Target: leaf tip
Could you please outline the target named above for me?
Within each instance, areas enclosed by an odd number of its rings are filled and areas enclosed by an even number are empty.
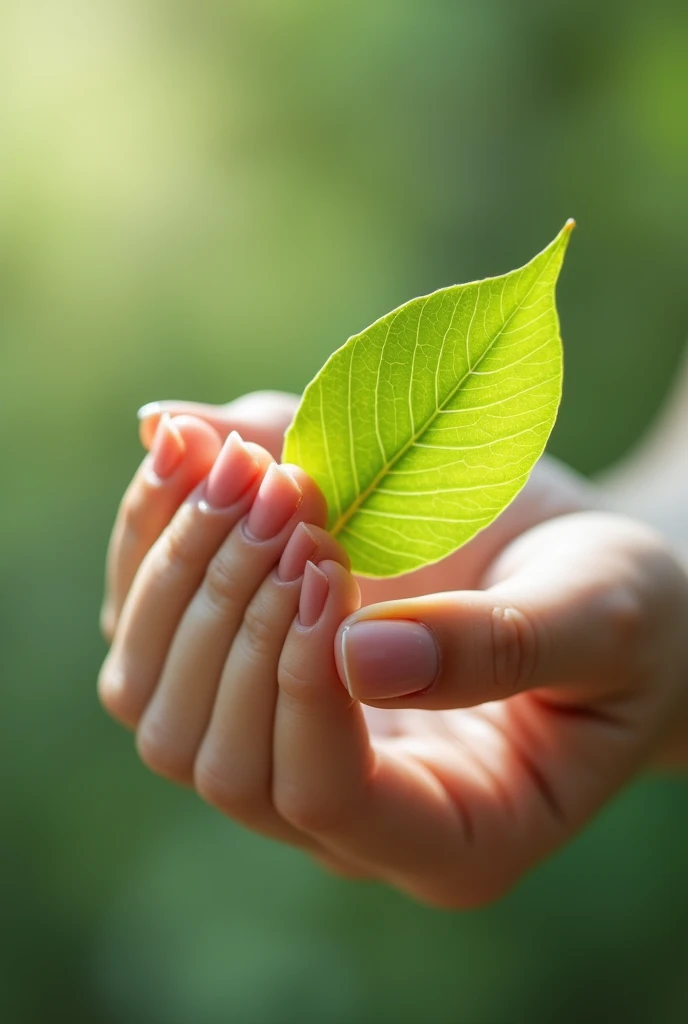
[[[559,254],[559,267],[569,244],[572,231],[576,226],[576,221],[572,218],[568,218],[563,227],[546,251],[556,250]]]

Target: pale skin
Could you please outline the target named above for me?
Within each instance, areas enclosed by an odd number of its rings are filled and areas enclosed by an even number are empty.
[[[639,771],[652,764],[688,765],[688,582],[680,540],[656,515],[657,531],[627,499],[643,484],[630,463],[598,491],[549,459],[542,459],[521,495],[495,523],[449,559],[409,576],[390,580],[355,580],[345,552],[325,531],[326,507],[316,485],[299,468],[274,466],[296,398],[259,392],[222,408],[167,402],[150,408],[141,426],[145,447],[153,446],[124,496],[110,545],[102,630],[113,643],[98,680],[101,700],[112,715],[136,731],[138,754],[152,770],[196,790],[203,799],[251,829],[301,848],[339,875],[379,879],[425,903],[448,908],[476,906],[499,897],[538,861],[568,840]],[[398,696],[409,685],[408,664],[395,680],[394,644],[376,679],[352,639],[360,621],[410,623],[437,651],[437,666],[429,686]],[[677,415],[659,423],[653,443],[663,450],[688,432],[688,399]],[[688,478],[667,460],[679,487]]]

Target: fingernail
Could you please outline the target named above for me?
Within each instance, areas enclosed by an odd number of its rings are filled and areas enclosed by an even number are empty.
[[[301,488],[285,467],[272,462],[261,484],[245,524],[246,531],[256,540],[262,541],[270,539],[278,534],[293,515],[304,496]]]
[[[438,646],[433,633],[421,623],[405,620],[363,620],[345,628],[341,640],[342,665],[345,677],[343,681],[352,697],[363,700],[382,700],[404,696],[424,690],[433,683],[438,674],[440,662]]]
[[[305,523],[300,522],[295,529],[284,550],[278,568],[278,578],[285,582],[293,582],[304,574],[306,563],[309,559],[312,559],[318,548],[318,541],[309,530]]]
[[[259,463],[236,431],[232,431],[226,439],[209,475],[205,487],[205,499],[210,506],[216,509],[227,508],[236,502],[251,485],[260,471]]]
[[[312,561],[307,561],[304,572],[304,577],[300,597],[298,617],[301,625],[305,627],[311,627],[315,625],[323,612],[329,591],[329,579]]]
[[[161,406],[160,402],[151,402],[144,405],[138,409],[137,414],[139,420],[144,420],[153,415],[158,415],[161,410]]]
[[[186,449],[184,440],[167,413],[161,417],[151,448],[151,469],[159,479],[164,480],[171,476],[181,463]]]
[[[142,406],[137,412],[137,416],[140,424],[139,429],[140,438],[144,446],[150,450],[161,415],[161,406],[159,402],[152,402]]]

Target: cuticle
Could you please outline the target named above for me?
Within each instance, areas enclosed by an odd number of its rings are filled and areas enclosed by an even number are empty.
[[[271,539],[275,538],[261,539],[254,536],[248,528],[248,512],[240,521],[238,524],[244,538],[254,545],[260,545],[268,543]]]
[[[283,587],[287,587],[301,582],[303,578],[303,573],[302,573],[294,579],[287,580],[281,577],[279,573],[279,563],[273,570],[273,580]]]

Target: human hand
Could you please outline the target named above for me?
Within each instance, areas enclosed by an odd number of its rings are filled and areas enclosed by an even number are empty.
[[[654,533],[622,517],[593,512],[562,516],[529,530],[506,548],[490,568],[484,591],[453,591],[362,608],[343,553],[324,531],[300,526],[287,542],[297,518],[325,518],[322,499],[304,473],[274,469],[253,499],[269,456],[251,448],[261,466],[247,493],[224,512],[210,512],[193,500],[183,506],[145,560],[131,591],[100,683],[103,700],[112,713],[138,727],[138,747],[146,764],[177,781],[193,784],[205,799],[247,826],[303,848],[337,871],[380,878],[422,900],[444,906],[473,906],[499,895],[536,861],[569,838],[659,748],[672,720],[685,710],[688,657],[683,625],[688,607],[688,582]],[[245,525],[265,517],[282,522],[298,497],[292,481],[298,480],[304,496],[276,537],[256,542]],[[219,480],[242,479],[250,466],[233,440]]]
[[[368,699],[371,706],[352,705],[332,666],[333,645],[341,677],[345,675],[338,622],[353,592],[327,564],[322,565],[333,606],[306,635],[294,627],[284,648],[278,700],[293,707],[292,725],[312,720],[312,731],[291,742],[278,743],[280,715],[275,714],[272,808],[289,833],[280,836],[305,847],[337,871],[378,876],[424,900],[450,906],[480,903],[499,894],[533,863],[567,838],[642,765],[662,750],[670,721],[685,719],[686,659],[682,629],[687,603],[685,576],[655,534],[627,520],[597,513],[563,516],[529,530],[523,524],[565,511],[567,502],[583,508],[588,497],[555,467],[548,466],[499,520],[472,543],[434,568],[436,590],[449,592],[360,611],[353,620],[370,616],[426,622],[440,641],[443,671],[428,692],[408,698]],[[237,800],[219,771],[199,787],[210,801],[255,828],[252,800]],[[365,698],[353,636],[346,631],[353,693]],[[420,590],[419,573],[401,580],[363,582],[373,587],[405,585],[412,596]],[[352,760],[333,756],[338,744],[359,754]],[[383,665],[389,670],[400,644],[397,636]],[[455,833],[462,813],[471,837]],[[301,759],[277,758],[279,751],[301,751]],[[314,585],[309,567],[304,593],[306,602]],[[478,593],[455,592],[479,584],[489,589]],[[321,694],[320,711],[307,703]],[[483,580],[471,584],[483,565]],[[301,711],[292,691],[301,692]]]

